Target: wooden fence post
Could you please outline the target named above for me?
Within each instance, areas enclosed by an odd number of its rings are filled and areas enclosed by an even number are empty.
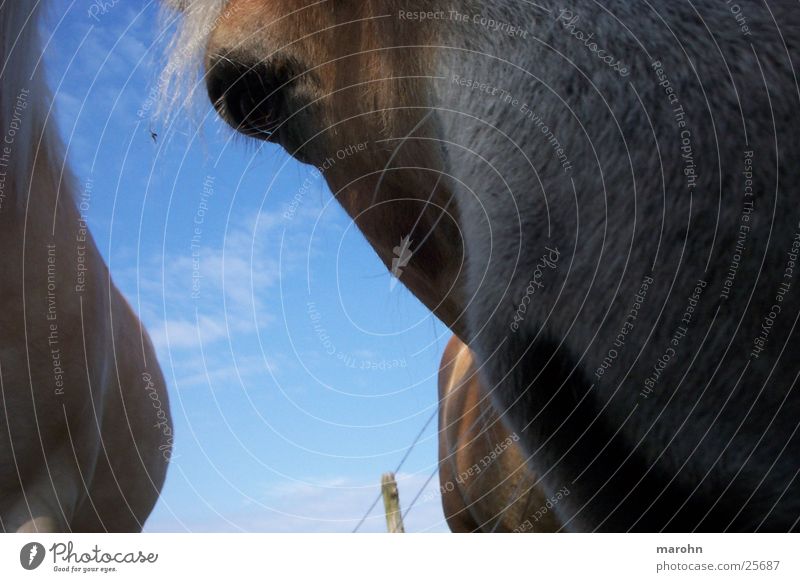
[[[388,531],[390,533],[405,533],[400,506],[399,497],[399,493],[394,473],[389,472],[382,475],[381,482],[381,486]]]

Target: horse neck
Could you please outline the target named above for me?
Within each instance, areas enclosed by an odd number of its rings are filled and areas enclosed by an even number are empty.
[[[0,8],[0,80],[0,174],[0,219],[5,227],[21,224],[21,216],[31,220],[32,215],[43,213],[52,215],[56,204],[72,204],[72,198],[60,185],[70,183],[65,169],[63,147],[56,129],[51,108],[52,96],[45,82],[39,27],[42,12],[41,3],[34,0],[16,0],[12,2],[4,2]]]

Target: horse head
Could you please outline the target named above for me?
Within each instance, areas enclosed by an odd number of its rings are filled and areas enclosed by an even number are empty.
[[[220,116],[235,129],[247,136],[280,144],[294,157],[319,169],[333,192],[394,276],[406,284],[429,308],[455,330],[463,325],[460,284],[464,253],[458,222],[458,210],[449,178],[445,173],[430,86],[431,52],[427,47],[435,36],[431,27],[395,19],[393,2],[261,2],[250,0],[235,0],[218,4],[218,10],[198,29],[207,34],[204,57],[205,85],[210,99]],[[184,10],[195,10],[190,3]]]

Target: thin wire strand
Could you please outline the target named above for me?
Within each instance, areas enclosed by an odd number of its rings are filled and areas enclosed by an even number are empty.
[[[438,406],[437,406],[414,439],[412,443],[408,448],[394,471],[395,474],[398,473],[425,432],[433,420],[437,416],[438,410]],[[352,531],[352,533],[356,533],[361,527],[380,500],[382,496],[382,492],[379,492],[379,494],[370,506],[361,519]]]
[[[427,479],[419,490],[416,495],[401,516],[401,519],[404,521],[410,511],[414,506],[426,488],[438,471],[438,464],[434,469],[434,470]]]

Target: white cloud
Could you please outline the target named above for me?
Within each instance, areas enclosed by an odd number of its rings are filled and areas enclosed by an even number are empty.
[[[196,365],[197,373],[179,376],[179,388],[205,387],[210,388],[216,392],[227,387],[238,386],[238,379],[241,378],[247,389],[250,385],[248,379],[259,385],[267,375],[276,373],[279,369],[273,360],[253,356],[244,358],[238,356],[235,362],[228,364],[219,364],[220,358],[213,358],[212,362],[207,362],[202,370]]]
[[[180,252],[171,251],[163,260],[160,256],[154,256],[143,264],[138,275],[134,269],[117,272],[115,276],[126,288],[139,287],[142,313],[146,320],[156,348],[160,351],[195,350],[201,345],[209,347],[220,342],[235,333],[238,337],[257,333],[275,319],[273,312],[275,301],[269,291],[278,283],[280,274],[277,260],[273,258],[268,234],[260,226],[256,229],[256,219],[250,216],[231,225],[223,244],[218,247],[203,243],[194,249],[185,248]]]
[[[207,316],[200,316],[197,321],[183,320],[165,320],[161,326],[150,330],[151,338],[157,350],[173,350],[199,347],[200,343],[207,344],[213,343],[228,336],[227,331],[223,322]]]

